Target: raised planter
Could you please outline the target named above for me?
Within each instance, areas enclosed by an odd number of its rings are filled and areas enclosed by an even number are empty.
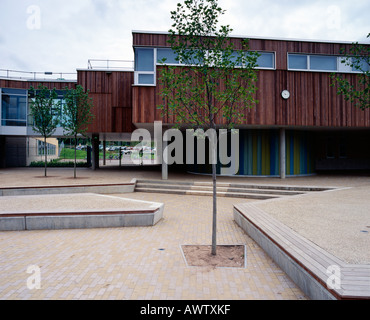
[[[18,209],[17,211],[0,209],[0,231],[46,230],[69,229],[104,228],[135,227],[143,227],[154,226],[163,218],[164,204],[160,203],[150,202],[93,194],[75,194],[73,195],[55,195],[33,196],[17,196],[0,198],[3,204],[8,200],[15,204],[17,201],[25,204],[39,201],[45,201],[45,206],[38,208],[26,207],[26,210]],[[46,202],[51,201],[57,203],[59,199],[62,204],[67,196],[71,202],[71,207],[57,208],[49,203],[49,209]],[[83,209],[77,206],[77,201],[85,201],[90,204],[90,208]],[[105,209],[103,203],[106,204],[109,200],[113,204]],[[74,201],[78,209],[74,209],[73,201]],[[93,205],[97,208],[90,209]]]

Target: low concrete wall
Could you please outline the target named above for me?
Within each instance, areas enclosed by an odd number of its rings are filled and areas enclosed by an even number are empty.
[[[162,203],[158,208],[151,210],[142,210],[138,209],[135,213],[131,211],[127,213],[121,211],[116,213],[112,212],[101,213],[81,213],[77,214],[69,213],[60,213],[38,215],[23,215],[7,217],[0,217],[0,231],[50,230],[69,229],[107,228],[134,227],[147,227],[156,225],[163,217],[164,206]]]
[[[239,211],[234,208],[234,220],[271,258],[292,280],[308,297],[314,300],[336,300],[336,298],[327,290],[311,275],[307,271],[282,250],[269,238],[264,234],[255,226],[246,219]]]
[[[135,183],[130,183],[126,184],[102,185],[73,186],[67,186],[39,187],[34,187],[12,188],[0,188],[0,196],[12,196],[35,195],[57,194],[80,193],[95,193],[104,194],[133,193],[135,189]]]

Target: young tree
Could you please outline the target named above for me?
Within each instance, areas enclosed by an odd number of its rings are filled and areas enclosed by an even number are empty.
[[[352,45],[349,53],[346,54],[342,48],[341,52],[344,56],[341,62],[352,68],[352,70],[359,72],[357,84],[351,83],[345,76],[333,74],[331,76],[333,81],[331,86],[337,86],[337,95],[343,95],[345,100],[355,104],[355,106],[363,110],[364,110],[370,107],[370,45],[364,45],[357,42]],[[367,37],[370,41],[370,32]]]
[[[63,107],[63,121],[62,125],[65,131],[66,135],[74,137],[74,148],[75,152],[74,167],[74,178],[76,178],[77,147],[77,137],[81,135],[85,136],[89,125],[93,121],[94,117],[91,111],[92,107],[93,107],[92,100],[89,96],[89,91],[85,92],[82,86],[79,85],[74,89],[65,88],[66,94],[65,92],[64,99],[65,101]]]
[[[29,91],[30,105],[30,113],[32,120],[32,126],[33,130],[43,136],[44,140],[45,171],[45,178],[47,175],[47,138],[53,135],[57,127],[60,122],[60,102],[55,100],[59,97],[55,89],[51,90],[44,86],[40,84],[36,90],[32,85]]]
[[[159,107],[163,114],[174,116],[177,124],[192,126],[205,130],[223,127],[230,129],[236,124],[243,122],[245,118],[245,110],[255,105],[257,101],[253,97],[257,89],[255,85],[257,78],[255,68],[257,64],[258,53],[249,51],[248,40],[243,41],[242,48],[236,49],[230,37],[232,29],[228,26],[218,26],[218,18],[226,12],[218,6],[218,0],[185,0],[184,4],[178,3],[176,11],[171,11],[171,17],[174,22],[169,33],[169,42],[181,66],[165,66],[166,60],[163,61],[159,78],[159,83],[161,87],[160,94],[164,103]],[[216,256],[217,244],[216,236],[217,224],[216,161],[216,154],[212,151],[213,211],[212,236],[212,254]],[[213,139],[209,139],[212,150],[216,150]]]

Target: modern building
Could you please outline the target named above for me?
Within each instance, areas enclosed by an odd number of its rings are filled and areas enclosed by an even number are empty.
[[[370,170],[370,109],[362,110],[355,107],[336,92],[336,88],[331,86],[330,73],[341,73],[354,84],[359,73],[341,62],[341,47],[348,53],[352,44],[347,42],[332,42],[303,40],[272,39],[249,37],[250,50],[258,51],[261,55],[258,61],[258,78],[256,98],[259,102],[254,109],[246,109],[246,121],[237,127],[240,131],[239,148],[239,169],[236,175],[247,176],[292,176],[313,174],[322,170]],[[89,128],[89,134],[93,141],[129,141],[132,133],[136,128],[152,130],[155,122],[162,122],[164,130],[173,126],[174,120],[172,116],[162,114],[158,107],[162,102],[159,93],[161,89],[157,75],[163,66],[160,62],[163,57],[167,58],[167,64],[182,66],[176,60],[168,42],[169,33],[133,31],[133,48],[135,55],[134,67],[130,70],[109,66],[98,68],[77,69],[77,79],[73,81],[58,80],[54,81],[46,80],[41,82],[51,88],[61,90],[66,86],[81,85],[90,92],[94,105],[95,120]],[[23,157],[21,149],[25,146],[26,137],[35,136],[30,132],[27,121],[28,108],[27,91],[31,84],[36,87],[39,82],[32,80],[19,80],[0,77],[1,111],[0,140],[0,167],[24,165],[24,161],[14,161],[14,152],[10,146],[19,145],[18,156]],[[209,173],[209,167],[201,165],[189,165],[186,170],[197,173]],[[93,160],[94,168],[98,168],[98,142],[93,145]],[[231,38],[237,49],[241,49],[243,37],[236,36]]]

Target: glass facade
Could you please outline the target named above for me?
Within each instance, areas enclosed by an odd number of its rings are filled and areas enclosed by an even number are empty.
[[[27,124],[27,101],[28,99],[27,94],[27,90],[11,89],[2,89],[1,100],[1,126],[12,126],[25,127]]]
[[[151,86],[155,85],[156,79],[156,65],[198,65],[202,64],[202,55],[206,53],[195,50],[189,51],[189,54],[184,54],[186,61],[177,61],[177,54],[170,48],[135,48],[135,85],[147,85]],[[275,53],[271,52],[259,52],[260,56],[257,61],[258,67],[256,68],[267,69],[275,69]],[[236,62],[238,56],[237,51],[230,56],[232,61]]]

